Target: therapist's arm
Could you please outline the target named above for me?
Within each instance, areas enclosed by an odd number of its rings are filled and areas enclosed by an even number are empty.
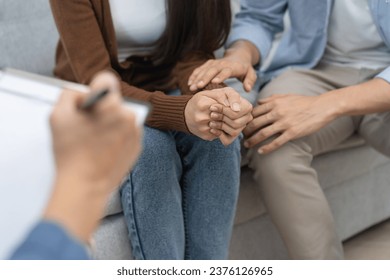
[[[94,91],[105,88],[110,88],[110,93],[90,111],[83,111],[77,108],[85,98],[84,94],[71,91],[64,92],[53,112],[50,120],[57,173],[52,195],[44,214],[42,223],[38,224],[27,239],[16,252],[12,258],[24,259],[33,258],[43,259],[84,258],[81,243],[87,243],[98,224],[103,214],[106,203],[110,194],[120,183],[125,175],[131,168],[137,158],[140,151],[141,129],[135,124],[135,115],[126,108],[122,103],[118,82],[112,75],[105,73],[98,76],[92,83],[90,88]],[[72,251],[69,256],[66,248]],[[35,246],[40,243],[46,246]],[[54,253],[59,253],[64,250],[63,255]]]
[[[64,226],[52,221],[48,221],[42,220],[32,229],[24,241],[16,250],[12,255],[10,259],[13,260],[87,260],[89,257],[84,244],[80,242],[77,238],[71,235]]]
[[[117,80],[110,75],[105,74],[95,79],[90,88],[95,91],[109,86],[111,92],[89,112],[79,110],[78,106],[83,100],[85,96],[75,92],[67,92],[63,94],[59,103],[52,114],[51,123],[53,138],[53,147],[56,158],[57,174],[53,196],[44,215],[47,220],[55,220],[65,225],[71,233],[83,241],[87,241],[101,218],[109,194],[118,186],[125,175],[133,165],[140,151],[140,131],[135,122],[135,115],[123,105]]]

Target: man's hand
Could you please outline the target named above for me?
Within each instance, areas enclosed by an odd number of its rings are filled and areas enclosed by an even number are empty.
[[[277,136],[272,142],[259,148],[259,153],[268,153],[277,149],[289,141],[309,135],[319,130],[338,117],[345,116],[362,115],[371,113],[388,111],[390,107],[390,83],[378,77],[363,83],[330,91],[318,96],[311,97],[293,94],[281,95],[275,95],[259,101],[257,106],[253,111],[253,121],[249,123],[244,133],[247,138],[244,144],[248,148],[252,147],[273,136]]]
[[[274,140],[267,144],[259,148],[258,152],[262,154],[269,153],[277,149],[289,141],[314,133],[332,121],[336,116],[334,103],[332,97],[335,95],[314,96],[316,97],[290,94],[285,95],[275,95],[265,99],[258,101],[258,106],[255,107],[252,114],[254,118],[243,132],[247,138],[244,143],[245,147],[249,148],[253,147],[271,137],[276,136]]]
[[[213,59],[208,61],[199,67],[195,69],[189,79],[188,84],[193,92],[194,91],[204,88],[208,83],[223,83],[227,78],[235,77],[242,81],[244,89],[248,92],[252,89],[256,81],[257,77],[256,73],[252,65],[255,65],[259,60],[259,54],[255,46],[247,41],[238,41],[229,48],[222,59]]]

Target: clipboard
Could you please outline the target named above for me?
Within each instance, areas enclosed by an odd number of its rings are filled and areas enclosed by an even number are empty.
[[[57,101],[63,89],[70,89],[76,91],[87,93],[89,92],[89,88],[87,86],[54,78],[39,75],[18,70],[9,68],[0,69],[0,91],[4,94],[9,94],[48,104],[53,106]],[[124,98],[124,104],[135,113],[137,124],[141,126],[145,123],[147,117],[151,109],[150,104],[130,98]]]

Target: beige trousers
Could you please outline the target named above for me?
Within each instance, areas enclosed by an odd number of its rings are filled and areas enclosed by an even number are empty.
[[[318,181],[316,171],[310,166],[314,155],[328,151],[349,137],[353,133],[357,132],[371,145],[378,150],[390,156],[390,112],[359,117],[343,117],[336,120],[318,132],[298,140],[291,141],[279,149],[267,155],[259,155],[256,148],[249,150],[247,154],[250,168],[254,169],[254,177],[260,188],[264,202],[271,217],[282,237],[292,259],[343,259],[343,252],[341,242],[336,233],[333,218],[329,206]],[[310,96],[322,94],[327,91],[360,83],[372,78],[380,71],[366,69],[359,70],[351,68],[320,64],[315,69],[307,70],[292,69],[285,72],[266,85],[260,92],[260,99],[275,94],[295,93]]]

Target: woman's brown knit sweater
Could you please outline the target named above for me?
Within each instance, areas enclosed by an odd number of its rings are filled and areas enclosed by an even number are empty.
[[[122,63],[118,62],[116,38],[108,0],[50,0],[51,7],[60,36],[56,57],[55,75],[63,79],[80,83],[88,84],[96,73],[103,70],[113,71],[121,80],[122,95],[152,103],[153,109],[147,121],[149,126],[161,129],[171,129],[188,132],[184,116],[184,110],[187,103],[194,93],[190,91],[187,85],[188,78],[194,69],[209,59],[213,58],[213,54],[203,54],[195,53],[188,55],[173,66],[161,66],[155,67],[148,58],[134,57]],[[179,88],[182,94],[181,96],[168,96],[163,92]],[[224,86],[209,84],[206,89],[220,88]]]

